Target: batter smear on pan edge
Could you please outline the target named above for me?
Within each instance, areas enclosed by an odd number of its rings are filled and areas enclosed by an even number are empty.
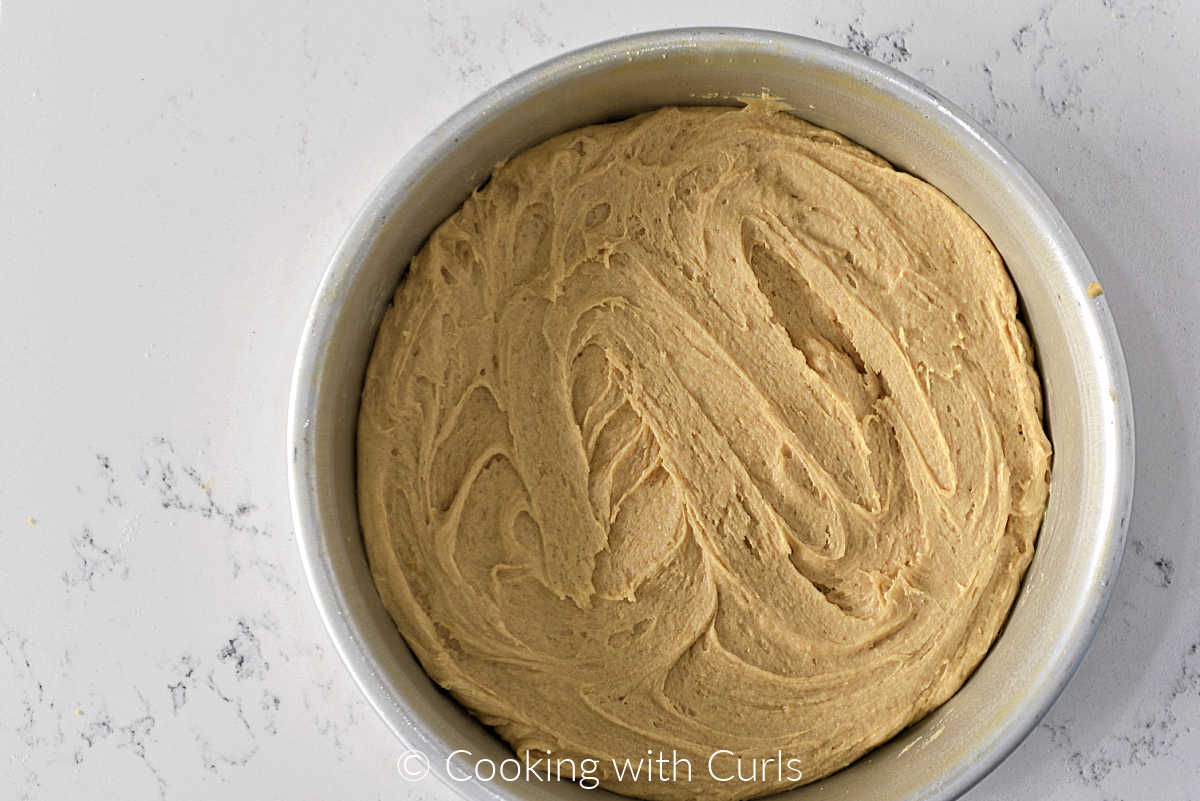
[[[435,231],[412,264],[383,323],[368,367],[358,427],[358,504],[372,571],[387,609],[426,671],[517,751],[599,760],[603,787],[647,798],[737,799],[775,792],[795,781],[717,782],[703,769],[714,750],[728,749],[748,762],[778,755],[799,759],[806,782],[836,771],[950,698],[981,660],[1005,618],[1032,553],[1048,494],[1050,456],[1028,336],[1016,316],[1016,294],[999,255],[979,227],[938,190],[836,134],[757,104],[744,108],[671,108],[560,135],[514,158]],[[618,781],[610,760],[638,759],[649,750],[686,757],[693,767],[692,781]]]

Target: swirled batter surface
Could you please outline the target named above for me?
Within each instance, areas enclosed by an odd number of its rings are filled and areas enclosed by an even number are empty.
[[[974,222],[939,191],[838,135],[779,112],[753,107],[668,109],[563,134],[514,158],[437,230],[414,260],[382,325],[366,377],[358,433],[360,514],[372,569],[386,606],[427,672],[520,753],[599,759],[605,787],[643,797],[725,799],[765,794],[796,783],[791,777],[718,782],[704,770],[711,753],[724,748],[744,759],[797,758],[806,782],[832,772],[889,738],[952,695],[983,657],[1007,614],[1032,551],[1047,498],[1050,446],[1042,428],[1038,383],[1012,285],[997,252]],[[618,781],[608,760],[637,759],[649,750],[689,759],[692,781]]]

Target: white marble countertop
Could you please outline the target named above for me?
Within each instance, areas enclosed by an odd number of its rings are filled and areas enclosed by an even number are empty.
[[[1074,680],[1036,731],[969,799],[1195,799],[1200,796],[1200,543],[1198,432],[1200,271],[1196,266],[1200,213],[1200,4],[1176,0],[1018,1],[970,9],[936,0],[897,2],[618,3],[550,2],[357,4],[220,0],[190,4],[5,0],[0,7],[0,258],[3,262],[0,476],[0,798],[452,798],[431,780],[408,785],[396,773],[400,746],[359,696],[323,632],[301,574],[285,489],[284,424],[289,376],[303,317],[335,243],[379,176],[423,134],[485,87],[562,50],[632,31],[691,24],[759,26],[818,36],[886,61],[948,95],[1001,136],[1046,187],[1090,254],[1117,320],[1127,355],[1137,411],[1138,475],[1130,544],[1103,627]]]

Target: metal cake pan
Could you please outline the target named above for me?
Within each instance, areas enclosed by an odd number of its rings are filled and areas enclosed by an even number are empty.
[[[436,129],[389,171],[344,238],[324,276],[303,332],[293,379],[288,442],[290,489],[298,543],[317,607],[340,655],[371,704],[406,746],[424,751],[435,774],[468,799],[592,799],[605,794],[565,782],[452,781],[445,773],[445,757],[456,748],[499,762],[511,753],[427,677],[398,633],[375,591],[362,546],[355,496],[355,427],[363,376],[377,327],[408,262],[437,224],[454,211],[499,161],[564,130],[665,105],[725,103],[766,90],[811,122],[840,132],[943,190],[978,222],[1000,250],[1018,289],[1044,383],[1048,429],[1055,449],[1050,499],[1033,561],[1005,628],[984,661],[958,693],[926,718],[847,768],[818,782],[780,794],[779,799],[881,801],[952,799],[962,794],[1009,754],[1036,725],[1069,680],[1098,627],[1122,554],[1134,472],[1133,423],[1129,386],[1118,337],[1104,298],[1088,296],[1094,276],[1084,252],[1044,192],[1002,144],[939,94],[883,64],[816,40],[767,31],[705,28],[654,32],[608,41],[561,56],[517,75],[482,95]]]

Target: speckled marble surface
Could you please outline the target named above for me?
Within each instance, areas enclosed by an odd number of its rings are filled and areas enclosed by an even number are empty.
[[[1200,5],[1179,0],[1115,0],[994,3],[983,10],[930,1],[702,3],[457,2],[332,4],[262,2],[76,4],[6,0],[0,6],[0,254],[3,263],[0,448],[0,798],[452,798],[431,779],[406,784],[395,771],[401,747],[361,699],[326,639],[306,590],[292,536],[285,477],[284,424],[289,374],[304,314],[336,241],[377,179],[421,135],[475,94],[514,72],[568,48],[638,30],[698,23],[766,27],[821,37],[890,63],[948,95],[1005,140],[1050,193],[1088,251],[1119,325],[1130,368],[1137,414],[1138,483],[1127,555],[1103,626],[1081,669],[1040,727],[969,799],[1176,800],[1200,798],[1200,549],[1198,433],[1200,271],[1195,266],[1200,215]]]

